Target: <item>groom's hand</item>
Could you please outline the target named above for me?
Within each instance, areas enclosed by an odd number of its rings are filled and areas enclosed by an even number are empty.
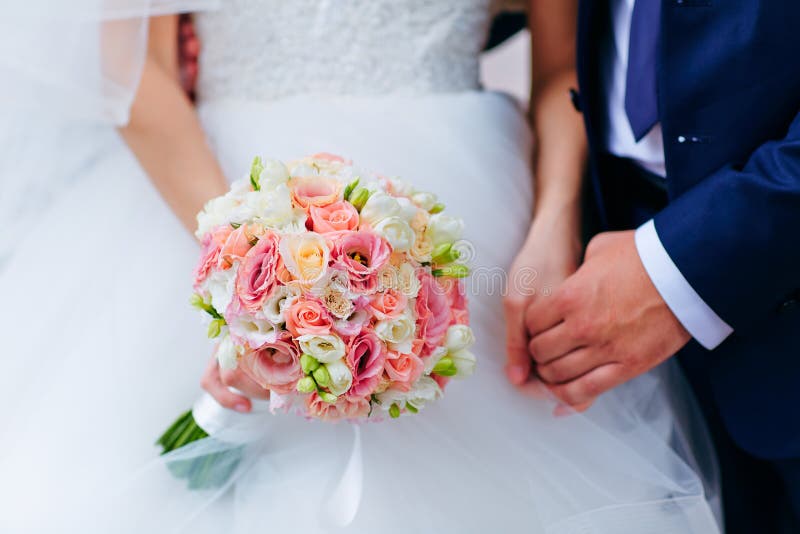
[[[601,394],[649,370],[673,355],[688,342],[691,337],[668,307],[651,281],[641,262],[636,249],[633,231],[599,234],[588,245],[583,265],[561,285],[551,298],[534,301],[526,312],[526,324],[531,337],[529,349],[539,376],[560,400],[578,410],[586,409]]]

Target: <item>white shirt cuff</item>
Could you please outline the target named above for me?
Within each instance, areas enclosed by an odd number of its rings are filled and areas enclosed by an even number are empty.
[[[639,256],[650,278],[667,305],[686,329],[705,349],[713,350],[733,332],[732,328],[712,310],[691,286],[674,263],[660,241],[653,219],[638,228],[635,233],[635,242]]]

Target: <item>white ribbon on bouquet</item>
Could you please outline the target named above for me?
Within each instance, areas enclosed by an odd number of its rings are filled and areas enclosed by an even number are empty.
[[[223,407],[211,395],[204,393],[195,403],[192,410],[195,422],[213,438],[221,435],[225,442],[234,445],[248,445],[264,440],[275,427],[273,423],[276,417],[269,401],[253,399],[251,413],[242,413]],[[319,509],[319,521],[323,524],[339,528],[345,527],[353,521],[360,506],[363,490],[363,462],[361,432],[359,423],[352,423],[353,437],[352,447],[343,470],[326,500]],[[270,447],[269,443],[265,443],[264,447]]]

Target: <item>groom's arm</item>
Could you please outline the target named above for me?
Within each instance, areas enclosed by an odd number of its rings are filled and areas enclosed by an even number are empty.
[[[677,288],[675,295],[663,290],[662,295],[686,328],[692,332],[698,324],[709,324],[705,331],[714,333],[704,345],[712,349],[725,338],[727,324],[734,329],[745,328],[777,309],[800,285],[800,138],[800,115],[797,115],[783,139],[766,143],[757,149],[743,168],[724,167],[673,201],[654,218],[656,237],[679,273],[670,273],[668,269],[647,269],[655,285],[661,290],[663,286]],[[646,267],[651,267],[655,259],[643,251],[640,243],[639,251]],[[678,276],[684,279],[699,298],[692,301]]]

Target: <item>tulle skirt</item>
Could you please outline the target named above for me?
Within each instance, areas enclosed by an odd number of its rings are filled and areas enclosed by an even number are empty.
[[[198,109],[210,142],[230,179],[242,176],[256,153],[285,160],[320,151],[338,153],[369,169],[400,177],[438,194],[451,212],[464,217],[472,251],[471,310],[479,366],[472,379],[450,383],[445,398],[415,416],[358,426],[312,422],[291,415],[263,413],[243,417],[259,434],[245,444],[221,434],[162,458],[153,443],[162,430],[200,395],[198,381],[211,349],[195,311],[188,304],[192,269],[198,250],[114,132],[96,132],[79,146],[95,149],[81,163],[59,169],[67,175],[50,202],[37,204],[35,215],[13,229],[13,249],[0,273],[0,329],[4,364],[0,379],[0,532],[160,533],[344,532],[520,532],[549,534],[718,533],[715,461],[708,440],[677,369],[668,364],[602,397],[587,413],[555,417],[553,400],[527,398],[509,386],[504,377],[504,326],[501,305],[506,269],[525,236],[532,211],[532,180],[529,169],[530,136],[521,113],[509,100],[498,94],[469,93],[409,99],[296,97],[272,103],[203,102]],[[169,470],[184,460],[237,449],[239,460],[228,483],[219,488],[191,490]],[[47,158],[72,161],[56,152]]]

